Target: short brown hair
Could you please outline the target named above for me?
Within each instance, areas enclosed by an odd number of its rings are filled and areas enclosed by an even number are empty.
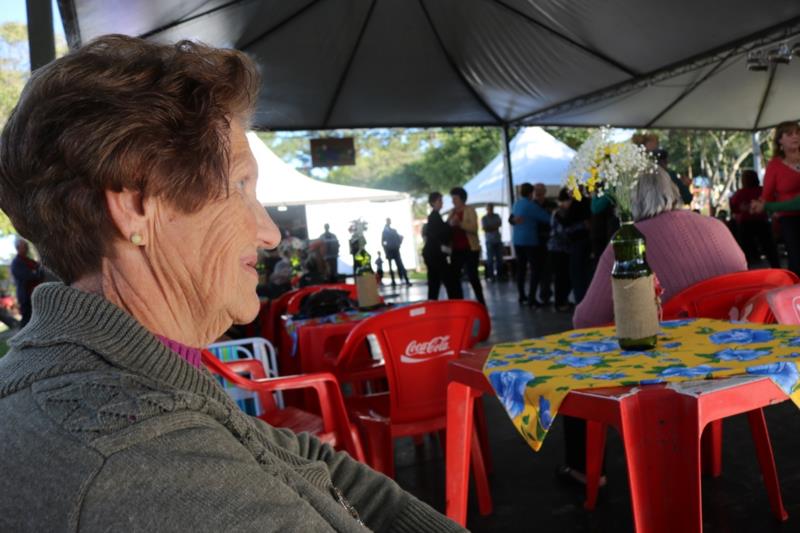
[[[67,283],[99,270],[102,257],[108,254],[110,243],[117,234],[106,205],[105,190],[137,189],[146,197],[160,196],[182,212],[194,212],[210,201],[227,193],[231,119],[249,120],[256,100],[260,80],[253,62],[239,51],[218,49],[187,41],[166,46],[123,35],[103,36],[36,71],[27,84],[0,137],[0,206],[8,215],[17,230],[36,245],[46,265]]]
[[[795,121],[786,121],[777,125],[775,129],[773,141],[773,157],[777,156],[786,157],[779,142],[780,138],[785,134],[800,130],[800,125]]]

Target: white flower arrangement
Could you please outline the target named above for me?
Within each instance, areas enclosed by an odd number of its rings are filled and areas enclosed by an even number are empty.
[[[582,197],[581,187],[585,187],[590,194],[598,190],[601,195],[609,195],[616,205],[620,215],[629,215],[631,211],[631,196],[641,173],[655,168],[655,162],[644,147],[630,142],[614,143],[611,139],[611,130],[607,127],[602,127],[593,132],[579,148],[569,166],[565,185],[579,201]]]

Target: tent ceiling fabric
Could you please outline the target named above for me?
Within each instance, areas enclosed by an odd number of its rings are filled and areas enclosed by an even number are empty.
[[[184,38],[245,50],[259,62],[264,82],[254,125],[268,129],[324,129],[357,127],[534,124],[760,129],[784,120],[800,118],[800,104],[794,94],[800,74],[800,57],[776,68],[774,73],[748,71],[744,62],[748,51],[800,41],[800,0],[674,0],[670,2],[643,2],[639,0],[328,0],[163,0],[59,0],[69,42],[74,45],[113,31],[169,43]]]

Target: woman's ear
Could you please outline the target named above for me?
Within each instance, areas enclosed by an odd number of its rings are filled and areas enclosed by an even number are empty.
[[[122,238],[136,245],[142,245],[147,241],[148,235],[146,235],[148,228],[144,206],[143,196],[141,192],[127,189],[120,191],[105,190],[105,195],[109,213]]]

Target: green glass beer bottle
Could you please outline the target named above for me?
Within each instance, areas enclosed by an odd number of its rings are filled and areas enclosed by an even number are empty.
[[[646,260],[646,245],[644,236],[634,225],[630,215],[623,214],[620,228],[611,239],[615,260],[612,270],[612,283],[614,302],[614,310],[618,341],[623,350],[639,351],[652,349],[656,346],[659,329],[658,305],[656,293],[654,275]]]

